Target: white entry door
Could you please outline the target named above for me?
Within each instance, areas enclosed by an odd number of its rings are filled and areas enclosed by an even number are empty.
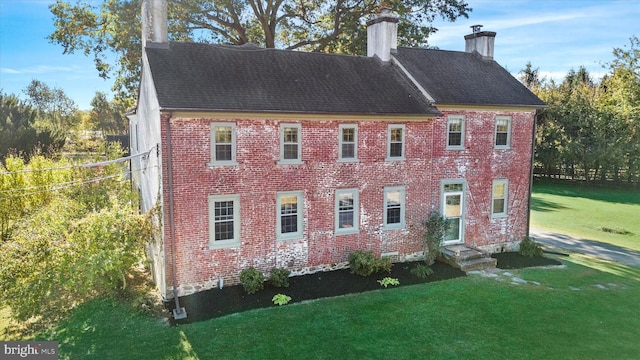
[[[443,202],[443,214],[447,224],[447,229],[443,243],[445,245],[458,244],[463,243],[463,219],[464,199],[462,191],[453,191],[451,192],[445,192]]]

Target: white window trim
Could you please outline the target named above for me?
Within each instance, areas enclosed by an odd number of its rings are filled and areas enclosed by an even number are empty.
[[[387,136],[386,157],[386,161],[400,161],[405,160],[405,154],[406,148],[405,144],[406,134],[406,128],[404,124],[388,124]],[[402,156],[397,156],[391,157],[391,135],[393,129],[402,129]]]
[[[338,152],[339,152],[338,157],[338,162],[358,162],[358,126],[355,124],[340,124],[338,134],[339,145]],[[343,129],[347,129],[354,128],[354,158],[344,158],[342,153],[343,137]]]
[[[494,179],[492,184],[491,193],[491,218],[500,218],[507,217],[508,211],[508,196],[509,188],[508,179]],[[494,210],[494,200],[496,199],[494,196],[494,187],[499,184],[504,184],[505,193],[504,194],[504,207],[503,212],[495,213]]]
[[[511,137],[511,131],[512,117],[510,116],[497,116],[496,118],[494,132],[494,148],[497,149],[510,149]],[[506,145],[496,145],[498,131],[497,133],[498,120],[507,120],[507,138]]]
[[[337,189],[335,192],[335,205],[334,209],[335,225],[335,234],[337,235],[354,234],[359,232],[359,209],[358,188],[354,189]],[[353,198],[354,223],[352,228],[339,228],[339,194],[352,194]]]
[[[405,186],[395,186],[391,187],[384,187],[384,192],[383,221],[383,225],[384,229],[401,229],[405,227],[405,219],[406,197],[406,190]],[[400,223],[388,224],[387,221],[387,192],[400,191]]]
[[[447,120],[446,129],[446,150],[464,150],[465,146],[465,117],[462,115],[450,115]],[[449,145],[450,125],[453,121],[458,121],[457,120],[461,121],[461,145]]]
[[[208,198],[209,224],[209,248],[214,249],[229,248],[241,246],[240,239],[240,196],[236,194],[231,195],[210,195]],[[233,201],[234,238],[229,240],[223,240],[215,241],[215,202],[220,202],[223,201]]]
[[[229,166],[238,165],[236,158],[236,124],[229,122],[211,122],[210,125],[210,161],[209,166],[213,167],[216,166]],[[231,127],[231,160],[218,160],[215,158],[216,154],[215,128],[219,126],[226,127]]]
[[[305,164],[302,160],[302,129],[301,124],[293,123],[280,123],[279,139],[280,145],[280,154],[278,164]],[[284,128],[296,128],[298,132],[298,136],[297,147],[298,150],[297,159],[284,159],[284,144],[285,146],[284,137]]]
[[[303,238],[303,229],[304,207],[304,191],[289,191],[285,192],[277,192],[276,211],[276,240],[288,240],[299,239]],[[282,197],[287,197],[290,196],[297,196],[297,232],[287,233],[282,234],[281,229],[281,201]]]

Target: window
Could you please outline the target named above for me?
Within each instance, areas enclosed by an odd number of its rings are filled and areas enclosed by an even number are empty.
[[[359,231],[359,218],[358,189],[340,189],[335,191],[335,231],[336,235],[356,233]]]
[[[405,129],[405,125],[388,125],[387,148],[387,160],[404,160],[404,149]]]
[[[240,218],[240,208],[239,195],[211,195],[208,200],[209,202],[209,221],[210,243],[210,248],[219,248],[240,246],[239,234]]]
[[[281,192],[277,194],[277,239],[281,240],[301,238],[303,233],[302,229],[303,209],[303,192],[299,191],[295,192]]]
[[[236,128],[234,123],[211,123],[211,166],[228,165],[237,165],[235,156],[236,150]]]
[[[281,124],[280,129],[280,164],[302,164],[301,155],[301,124]]]
[[[492,195],[492,206],[491,211],[492,217],[503,217],[507,216],[507,204],[508,184],[508,180],[504,179],[493,180]]]
[[[403,228],[405,224],[405,188],[402,186],[398,187],[385,187],[384,192],[384,226],[388,229]]]
[[[508,149],[510,146],[510,137],[511,117],[496,117],[495,134],[495,149]]]
[[[464,149],[464,116],[449,116],[447,126],[447,144],[446,148],[454,150]]]
[[[357,161],[357,125],[343,125],[339,125],[339,161]]]

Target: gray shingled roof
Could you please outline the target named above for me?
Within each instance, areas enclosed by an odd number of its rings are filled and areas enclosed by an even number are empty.
[[[396,66],[385,64],[373,58],[269,49],[263,49],[252,45],[246,46],[216,45],[195,43],[170,43],[168,48],[147,48],[146,50],[160,105],[164,109],[227,111],[242,111],[310,113],[438,115],[439,111],[427,102],[414,86]]]
[[[543,107],[545,104],[495,61],[484,59],[479,54],[453,51],[399,47],[394,57],[411,73],[419,84],[434,98],[436,106],[445,104],[454,105],[486,105]]]

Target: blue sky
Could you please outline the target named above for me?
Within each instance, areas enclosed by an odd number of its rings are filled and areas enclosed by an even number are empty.
[[[597,79],[606,71],[601,64],[611,61],[613,48],[629,46],[629,37],[640,35],[640,0],[534,0],[530,1],[488,0],[467,0],[473,10],[468,19],[460,19],[453,23],[439,21],[434,25],[441,30],[428,40],[432,46],[447,50],[464,50],[464,35],[470,33],[470,25],[483,24],[483,30],[497,32],[495,43],[495,60],[515,75],[530,61],[547,78],[561,79],[569,70],[584,66]],[[79,53],[63,56],[61,46],[50,44],[46,38],[54,30],[52,16],[47,8],[55,0],[0,0],[0,88],[3,92],[20,95],[32,79],[37,79],[52,87],[61,88],[81,109],[88,110],[90,102],[97,90],[105,92],[110,95],[111,81],[99,78],[91,58]]]

